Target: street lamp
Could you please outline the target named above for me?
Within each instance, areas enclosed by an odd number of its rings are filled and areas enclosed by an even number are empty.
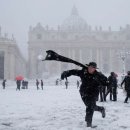
[[[118,51],[118,55],[121,60],[122,60],[123,70],[122,68],[123,78],[125,75],[126,70],[125,65],[125,61],[127,56],[130,55],[130,51],[126,51],[124,47],[119,53]]]

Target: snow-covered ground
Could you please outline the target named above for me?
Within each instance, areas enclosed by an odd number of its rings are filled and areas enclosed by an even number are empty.
[[[44,89],[44,90],[39,89],[37,92],[35,84],[31,83],[30,82],[29,89],[27,90],[22,89],[21,91],[15,91],[16,87],[15,83],[10,84],[12,85],[7,85],[6,89],[4,90],[0,87],[0,130],[86,130],[91,128],[87,128],[84,120],[85,112],[85,107],[80,97],[80,95],[78,89],[76,88],[76,84],[74,85],[70,85],[68,89],[66,91],[65,86],[61,85],[60,86],[50,85],[45,84]],[[106,118],[101,118],[101,113],[95,112],[94,114],[93,121],[93,125],[98,125],[98,127],[94,129],[97,130],[130,130],[130,103],[127,104],[123,103],[125,98],[125,96],[122,89],[118,89],[118,100],[117,102],[113,102],[109,101],[109,99],[107,96],[107,102],[103,103],[99,102],[97,102],[97,104],[105,107],[106,109]]]

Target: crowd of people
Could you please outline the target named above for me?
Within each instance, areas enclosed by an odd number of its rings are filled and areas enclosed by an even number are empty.
[[[117,77],[119,76],[114,72],[111,72],[109,76],[107,78],[107,84],[105,85],[100,84],[98,87],[99,91],[98,95],[96,100],[102,102],[106,102],[106,99],[109,95],[109,100],[112,101],[117,101],[117,89],[119,86]],[[120,88],[124,90],[127,94],[125,95],[127,95],[124,101],[124,103],[128,103],[128,99],[130,96],[130,71],[128,71],[127,74],[122,81],[120,85]],[[28,89],[28,81],[26,80],[16,80],[16,90],[24,89]],[[44,86],[42,78],[41,80],[36,79],[36,89],[39,90],[41,88],[43,91],[43,86]],[[6,84],[7,80],[5,78],[2,82],[2,88],[4,89],[6,88]],[[81,80],[77,80],[76,82],[77,88],[81,89],[80,88],[80,84],[81,86],[82,82]],[[61,79],[56,79],[56,85],[62,85],[62,80],[61,82],[62,77]],[[65,88],[68,89],[69,83],[69,81],[67,80],[65,80]],[[124,84],[124,88],[123,86]],[[62,75],[63,77],[63,74]]]
[[[16,80],[16,91],[19,90],[20,91],[22,89],[28,89],[28,84],[30,83],[26,80]],[[40,81],[37,79],[36,80],[36,86],[37,90],[39,90],[41,86],[42,91],[43,90],[43,86],[44,86],[42,78]],[[7,80],[5,78],[2,82],[2,88],[5,89],[7,85],[6,84]]]
[[[56,81],[56,85],[61,85],[61,80],[66,80],[65,83],[66,89],[68,89],[69,82],[67,78],[68,77],[73,75],[76,76],[80,77],[81,80],[76,82],[78,88],[81,96],[81,98],[84,103],[86,107],[86,111],[85,120],[88,128],[89,127],[95,127],[93,126],[92,125],[92,120],[94,112],[94,111],[98,111],[101,112],[102,117],[105,118],[106,114],[105,111],[105,107],[96,105],[97,100],[98,101],[102,102],[106,102],[107,96],[109,95],[110,102],[111,101],[117,102],[117,93],[118,83],[117,76],[118,76],[115,72],[111,72],[109,76],[107,77],[102,73],[98,71],[97,70],[97,64],[94,62],[90,62],[86,68],[82,68],[81,70],[76,69],[64,71],[61,75],[61,79],[57,79]],[[128,103],[128,98],[130,98],[130,71],[128,71],[127,74],[122,81],[120,86],[122,89],[123,87],[126,92],[126,97],[124,101],[124,103]],[[24,89],[28,89],[28,81],[22,80],[16,80],[16,84],[17,86],[16,90]],[[39,90],[41,86],[42,91],[44,85],[43,80],[40,80],[36,79],[36,89]],[[5,89],[6,85],[6,79],[4,79],[2,83],[3,89]],[[123,86],[124,84],[124,88]]]

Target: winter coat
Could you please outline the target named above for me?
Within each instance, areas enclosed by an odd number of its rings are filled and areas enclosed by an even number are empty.
[[[5,79],[2,83],[2,86],[5,87],[5,83],[6,81]]]
[[[125,89],[130,98],[130,75],[126,75],[128,76],[125,76],[124,80],[122,81],[121,85],[121,87],[124,83]]]
[[[21,86],[21,81],[19,80],[16,81],[17,86]]]
[[[41,86],[43,86],[43,81],[41,81]]]
[[[88,73],[88,70],[87,69],[77,70],[76,69],[72,70],[64,71],[61,76],[61,79],[65,79],[63,78],[68,77],[72,75],[79,76],[81,79],[81,83],[82,81],[80,88],[80,92],[81,96],[86,96],[90,98],[97,98],[97,97],[99,93],[99,85],[101,85],[105,86],[107,83],[107,77],[103,75],[103,74],[97,71],[96,71],[92,74]]]
[[[108,79],[108,84],[109,88],[115,88],[116,90],[117,86],[117,78],[114,76],[109,76]]]
[[[36,85],[38,86],[39,85],[39,81],[36,81]]]

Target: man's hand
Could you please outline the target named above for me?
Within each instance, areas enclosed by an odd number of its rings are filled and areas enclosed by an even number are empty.
[[[63,72],[62,72],[61,76],[61,80],[64,80],[64,78],[67,78],[67,73],[69,72],[65,71]]]
[[[124,86],[120,85],[120,88],[123,89],[123,87]]]

